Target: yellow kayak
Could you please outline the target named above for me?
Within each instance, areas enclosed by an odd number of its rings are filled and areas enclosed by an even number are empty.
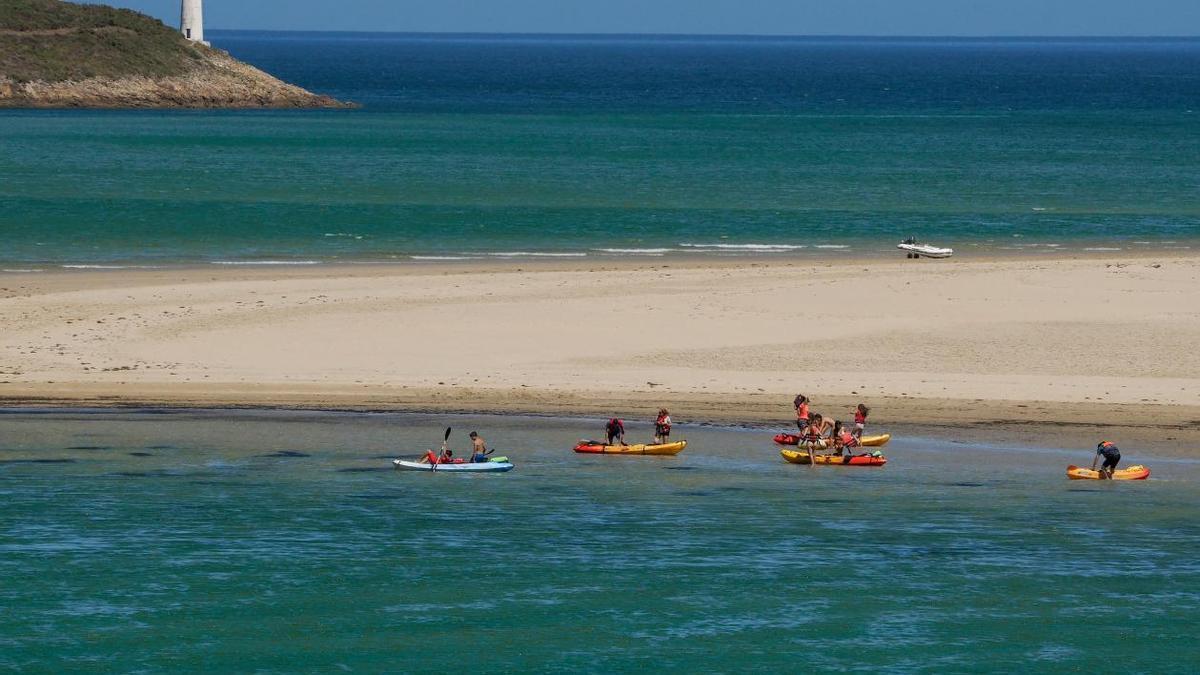
[[[860,445],[864,447],[880,447],[886,445],[890,440],[890,434],[881,434],[883,435],[863,436],[860,440]],[[777,444],[795,446],[801,444],[802,438],[795,434],[783,433],[777,435],[774,439]],[[824,449],[828,446],[828,442],[825,438],[821,440],[817,449]]]
[[[1112,480],[1143,480],[1149,477],[1151,471],[1143,465],[1134,465],[1123,469],[1119,469],[1113,472]],[[1084,480],[1088,479],[1097,480],[1101,479],[1099,471],[1087,468],[1083,468],[1072,465],[1067,468],[1067,476],[1073,480]]]
[[[841,456],[829,454],[818,454],[812,457],[807,451],[781,450],[781,455],[788,463],[810,465],[815,460],[815,464],[824,465],[867,466],[882,466],[887,463],[886,457],[877,457],[870,455],[845,455]]]
[[[651,444],[619,445],[606,445],[592,441],[583,441],[573,448],[576,453],[607,454],[667,455],[676,455],[685,449],[687,442],[682,441],[666,444],[655,445]]]

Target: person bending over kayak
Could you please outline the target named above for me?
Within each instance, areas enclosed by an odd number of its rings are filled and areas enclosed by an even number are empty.
[[[830,428],[829,422],[825,420],[821,414],[817,413],[813,415],[811,422],[805,429],[803,440],[807,448],[810,452],[821,448],[826,433]]]
[[[672,423],[668,410],[665,408],[661,408],[655,422],[655,430],[654,443],[659,444],[668,444]]]
[[[794,405],[796,412],[796,424],[801,436],[805,433],[810,421],[809,416],[809,399],[802,394],[798,394],[794,400]]]
[[[623,446],[627,445],[624,438],[625,430],[622,420],[616,418],[612,418],[606,423],[606,428],[607,445],[615,445],[614,441],[618,441]]]
[[[484,439],[473,430],[469,435],[472,441],[472,454],[470,460],[471,463],[487,462],[487,449]]]
[[[1104,460],[1099,472],[1102,478],[1111,479],[1115,470],[1121,458],[1120,452],[1116,445],[1109,441],[1103,441],[1097,445],[1096,454],[1093,459],[1092,468],[1094,471],[1101,456]]]
[[[840,456],[847,450],[859,447],[859,438],[854,435],[851,430],[844,426],[840,422],[836,422],[834,426],[833,437],[835,453]]]
[[[866,422],[869,412],[869,408],[862,403],[859,403],[854,412],[854,426],[853,435],[860,440],[864,432]]]

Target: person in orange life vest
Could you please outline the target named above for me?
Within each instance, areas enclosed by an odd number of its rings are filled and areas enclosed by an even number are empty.
[[[655,428],[654,443],[659,444],[665,444],[669,442],[669,438],[671,431],[672,422],[667,408],[661,408],[655,422]]]
[[[861,403],[857,405],[854,414],[854,423],[855,427],[853,433],[857,439],[861,439],[864,432],[866,421],[870,410],[865,404]]]
[[[832,436],[836,454],[840,456],[845,450],[855,448],[859,446],[859,439],[845,426],[840,422],[835,422],[834,428]]]
[[[796,424],[801,435],[805,434],[806,428],[809,424],[809,399],[801,393],[794,398],[794,405],[796,412]]]
[[[812,416],[811,424],[807,425],[803,440],[806,446],[810,452],[820,449],[824,446],[824,437],[831,427],[831,425],[821,414],[817,413]]]

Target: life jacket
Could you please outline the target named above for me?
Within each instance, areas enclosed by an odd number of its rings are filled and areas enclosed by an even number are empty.
[[[808,403],[803,403],[798,406],[797,411],[797,418],[803,420],[809,420],[809,408]]]
[[[854,422],[857,424],[865,424],[866,420],[866,415],[860,410],[856,410],[854,418]]]
[[[668,415],[660,415],[656,420],[656,428],[661,433],[669,433],[671,429],[671,424],[666,421],[670,419]]]
[[[843,446],[848,447],[858,447],[858,439],[854,437],[852,433],[848,431],[844,431],[839,435]]]
[[[624,431],[623,422],[619,419],[613,418],[608,421],[606,426],[606,430],[611,436]]]

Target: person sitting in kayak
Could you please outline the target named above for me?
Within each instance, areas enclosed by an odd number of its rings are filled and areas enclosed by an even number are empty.
[[[422,460],[423,461],[431,465],[435,465],[439,463],[439,459],[432,449],[428,449],[425,455]]]
[[[840,422],[835,422],[832,436],[834,444],[835,454],[841,456],[847,449],[851,449],[859,447],[859,438],[855,436],[851,430],[846,427]]]
[[[454,463],[453,451],[447,447],[443,447],[441,454],[437,459],[437,464],[447,464]]]
[[[473,430],[469,435],[472,441],[472,454],[470,460],[471,463],[487,462],[487,449],[484,439]]]
[[[607,445],[615,445],[614,441],[618,441],[621,446],[627,445],[624,438],[625,430],[622,420],[615,418],[611,418],[606,425],[606,429]]]
[[[655,429],[654,444],[668,444],[672,423],[668,410],[665,408],[661,408],[655,422]]]
[[[864,432],[866,422],[869,412],[869,408],[862,403],[858,403],[854,413],[854,426],[853,435],[860,440]]]
[[[1100,468],[1099,474],[1102,478],[1111,479],[1116,468],[1121,458],[1120,452],[1116,445],[1109,441],[1102,441],[1097,446],[1096,454],[1093,460],[1091,469],[1095,470],[1100,457],[1104,456],[1104,461]]]
[[[803,435],[810,422],[809,415],[809,399],[802,394],[798,394],[794,400],[794,405],[796,412],[796,424],[801,435]]]

